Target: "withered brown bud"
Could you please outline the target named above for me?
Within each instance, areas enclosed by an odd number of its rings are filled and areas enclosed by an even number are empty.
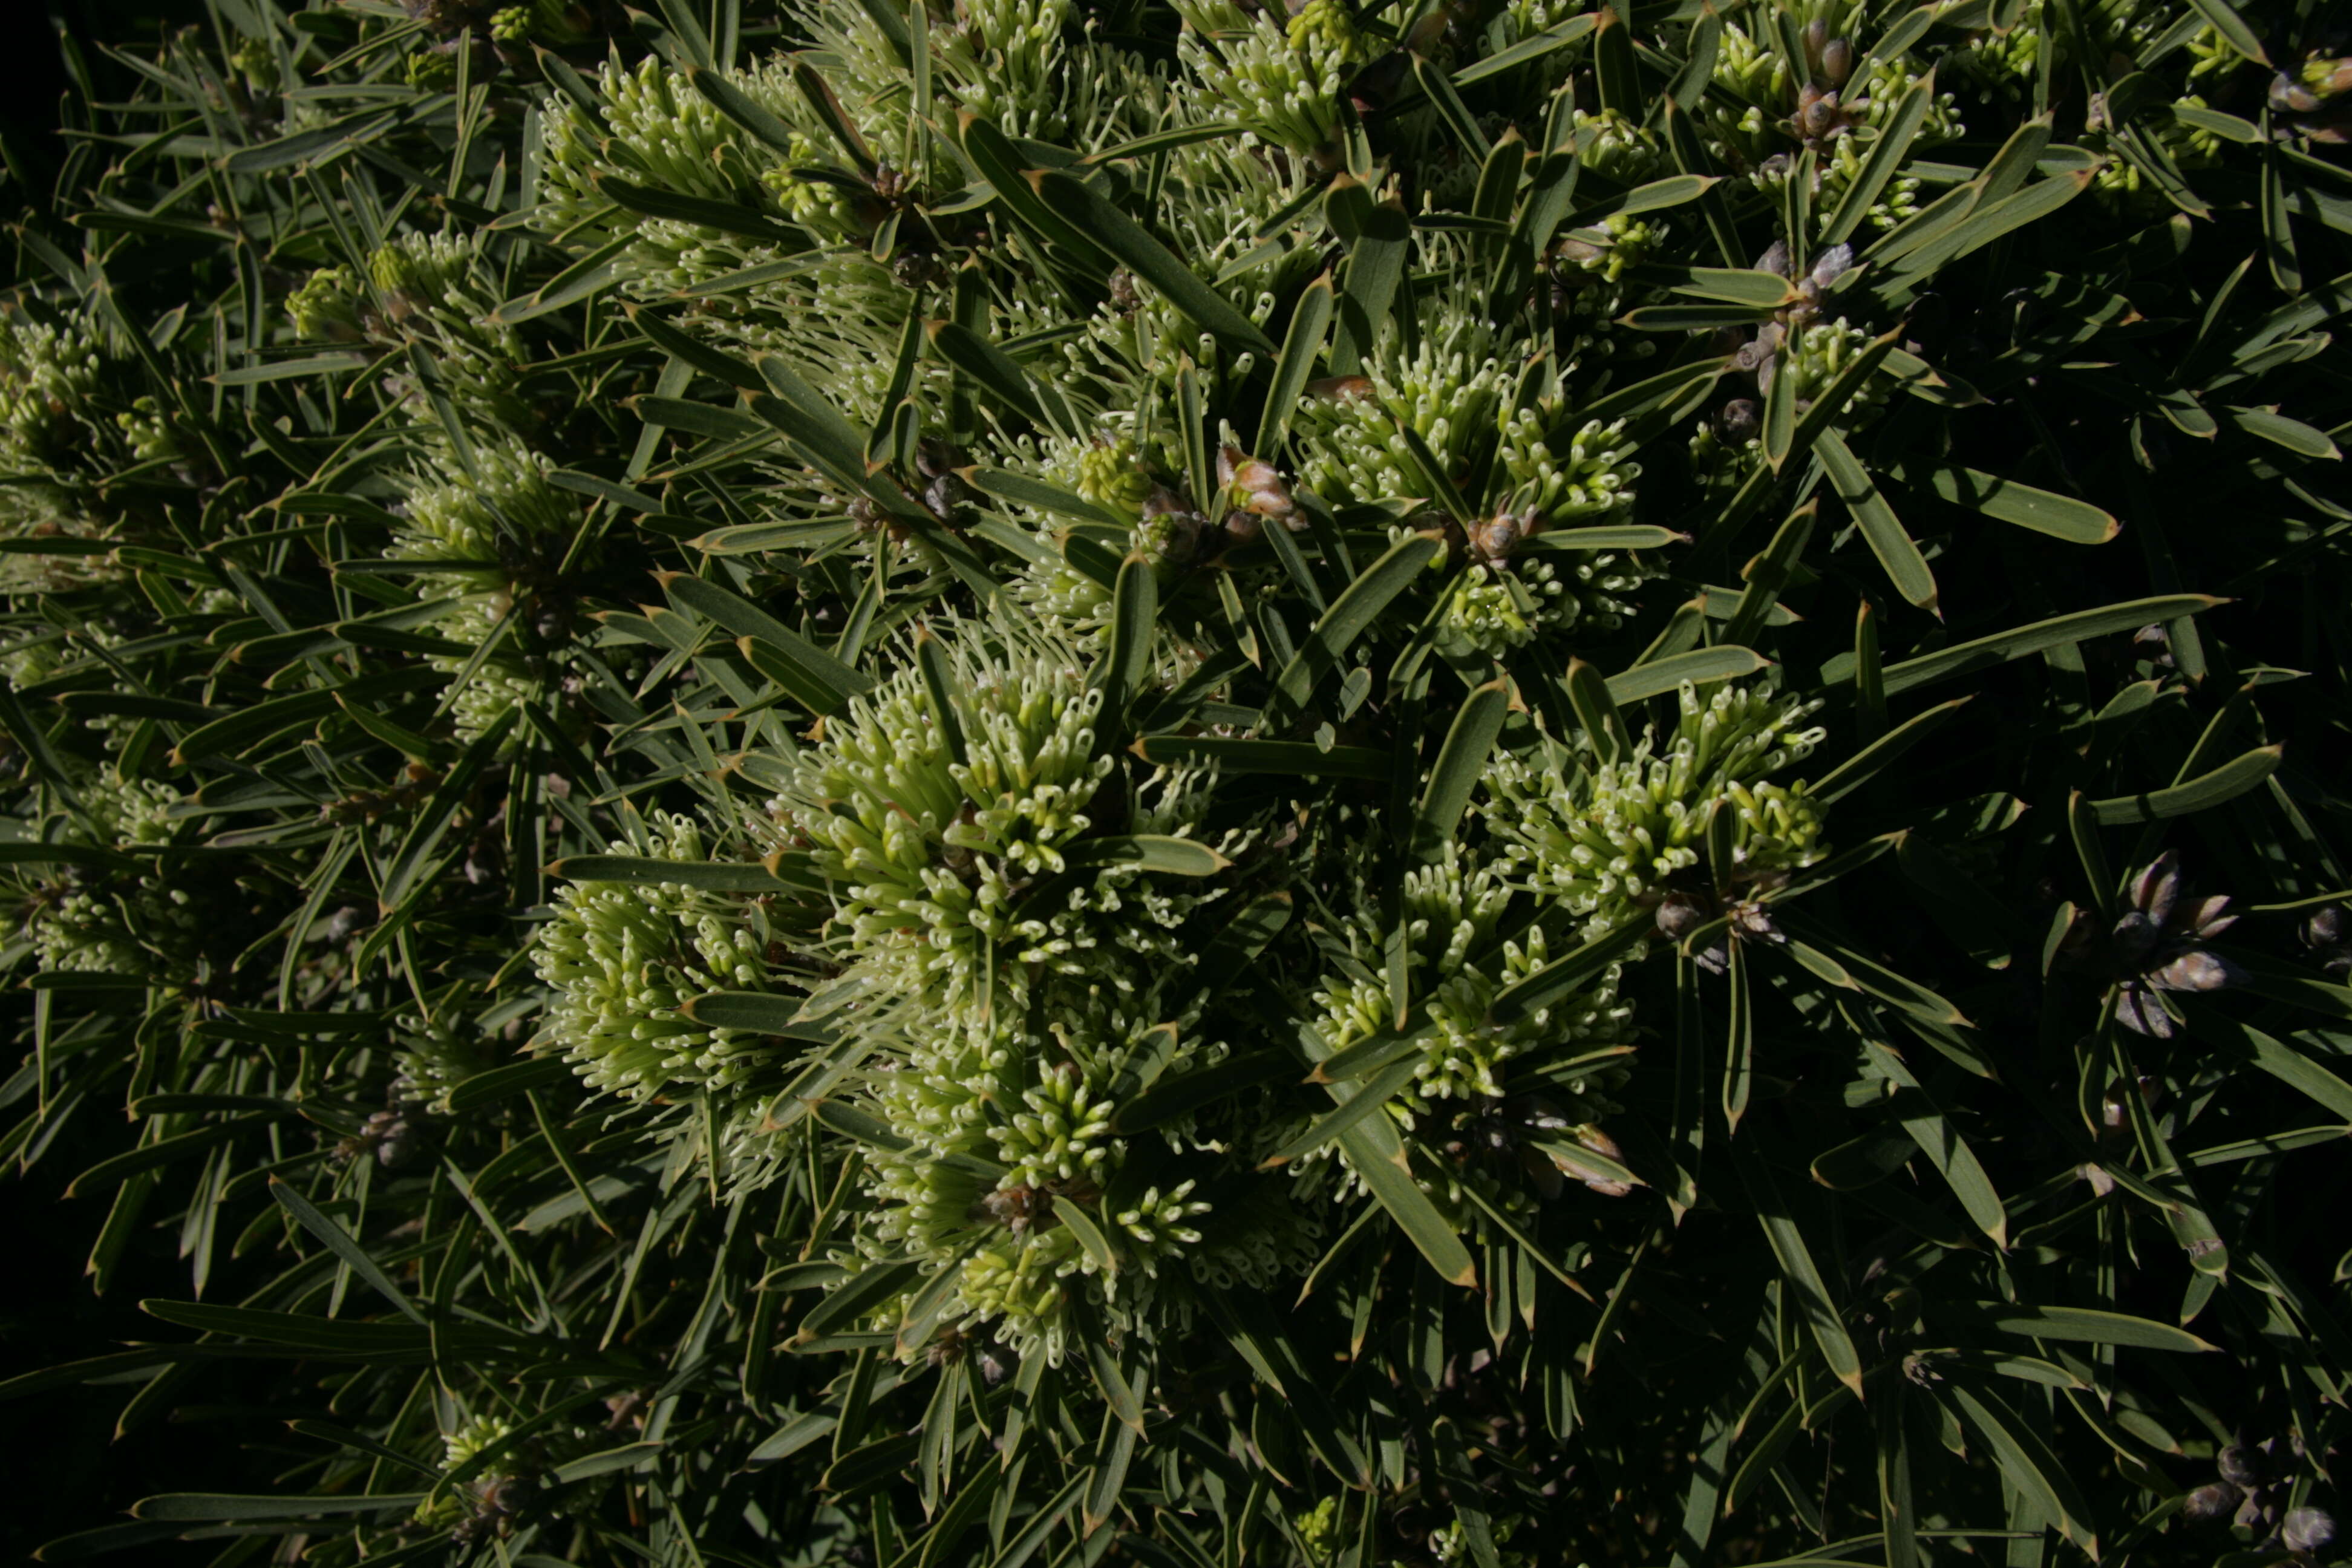
[[[2258,1450],[2245,1445],[2234,1444],[2223,1448],[2217,1459],[2217,1469],[2222,1479],[2236,1488],[2244,1489],[2258,1485],[2264,1479],[2266,1472],[2264,1458]]]
[[[1853,47],[1848,39],[1839,38],[1829,42],[1822,50],[1820,68],[1822,75],[1833,87],[1843,88],[1850,77],[1854,62]]]
[[[1841,123],[1841,111],[1837,94],[1833,91],[1816,96],[1809,87],[1801,91],[1796,121],[1801,132],[1807,140],[1825,137]]]
[[[929,481],[924,491],[924,503],[932,515],[943,522],[951,521],[961,508],[966,493],[966,487],[958,477],[950,473],[940,475]]]
[[[1165,486],[1155,485],[1144,500],[1141,508],[1141,515],[1146,519],[1191,511],[1191,508],[1182,498]]]
[[[2322,1551],[2334,1542],[2336,1532],[2332,1516],[2323,1510],[2305,1507],[2289,1511],[2281,1524],[2280,1543],[2294,1553],[2309,1553]]]
[[[1470,531],[1469,544],[1475,553],[1489,563],[1498,564],[1507,560],[1526,540],[1540,531],[1540,515],[1531,510],[1518,514],[1506,511],[1475,525]]]
[[[2317,109],[2322,101],[2320,97],[2287,73],[2281,71],[2273,79],[2267,92],[2267,101],[2273,110],[2285,113],[2307,113]]]
[[[2193,1523],[2209,1522],[2221,1519],[2235,1510],[2242,1495],[2238,1488],[2225,1481],[2218,1481],[2195,1489],[2188,1494],[2182,1505],[2182,1516]]]
[[[1218,458],[1218,475],[1221,484],[1244,510],[1257,516],[1289,522],[1295,517],[1296,505],[1278,470],[1272,465],[1244,454],[1237,447],[1228,445],[1222,447]]]
[[[1703,900],[1692,894],[1671,890],[1664,895],[1655,912],[1655,924],[1661,934],[1678,942],[1706,922],[1710,917]]]
[[[2149,980],[2159,989],[2175,992],[2204,993],[2218,990],[2238,982],[2243,976],[2234,964],[2206,949],[2190,949],[2152,973]]]
[[[937,280],[941,272],[936,257],[926,251],[908,250],[900,252],[892,259],[891,268],[894,279],[902,287],[911,290],[919,290]]]

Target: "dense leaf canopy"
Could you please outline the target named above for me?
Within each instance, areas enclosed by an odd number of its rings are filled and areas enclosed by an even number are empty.
[[[209,0],[205,26],[84,58],[56,142],[11,144],[17,266],[0,325],[0,876],[13,890],[5,1157],[79,1228],[101,1301],[152,1291],[131,1338],[0,1383],[24,1431],[68,1401],[111,1401],[124,1432],[201,1420],[212,1452],[122,1517],[53,1519],[48,1559],[197,1551],[233,1563],[1387,1565],[2324,1562],[2352,1357],[2343,1223],[2352,1100],[2347,377],[2331,335],[2352,305],[2352,34],[2325,0],[1672,0],[1580,11],[1567,0]]]

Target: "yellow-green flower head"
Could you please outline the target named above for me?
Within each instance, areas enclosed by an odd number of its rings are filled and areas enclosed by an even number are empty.
[[[982,1001],[992,949],[1002,946],[1006,966],[1065,960],[1080,941],[1066,914],[1023,910],[1019,897],[1039,879],[1066,870],[1064,849],[1090,827],[1087,807],[1114,763],[1096,754],[1094,726],[1102,696],[1087,687],[1078,657],[1040,632],[1003,632],[996,640],[971,626],[943,644],[958,690],[945,724],[911,657],[898,674],[828,720],[823,742],[794,759],[793,782],[769,806],[788,843],[805,847],[817,872],[843,887],[833,926],[847,953],[898,968],[905,990],[965,1002]]]
[[[953,89],[966,109],[997,121],[1011,135],[1057,136],[1063,128],[1059,110],[1065,89],[1058,78],[1066,64],[1063,37],[1073,10],[1068,0],[959,0],[964,44],[978,68],[960,75]]]
[[[1363,38],[1354,25],[1349,8],[1336,0],[1309,0],[1290,17],[1285,35],[1289,47],[1303,57],[1318,71],[1330,68],[1347,69],[1362,66],[1366,58]]]
[[[1407,1128],[1435,1101],[1503,1096],[1507,1091],[1506,1063],[1534,1051],[1583,1050],[1621,1039],[1630,1031],[1631,1007],[1617,1004],[1613,967],[1586,991],[1499,1028],[1486,1020],[1494,1000],[1507,986],[1543,967],[1549,956],[1540,928],[1530,928],[1522,939],[1496,941],[1496,929],[1515,889],[1506,867],[1467,858],[1449,844],[1439,860],[1405,872],[1400,908],[1411,990],[1422,1002],[1431,1038],[1416,1058],[1415,1076],[1390,1108]],[[1393,1009],[1382,967],[1389,937],[1375,910],[1359,910],[1346,936],[1353,964],[1326,977],[1315,994],[1324,1041],[1335,1052],[1361,1042],[1393,1023]]]
[[[1428,494],[1411,447],[1399,427],[1411,427],[1450,471],[1465,466],[1478,439],[1493,437],[1512,378],[1491,353],[1491,332],[1483,323],[1466,320],[1431,323],[1444,330],[1425,332],[1409,355],[1395,334],[1383,339],[1355,384],[1322,390],[1311,386],[1294,416],[1300,450],[1299,471],[1307,488],[1336,502],[1367,501]]]
[[[773,935],[756,900],[699,891],[682,883],[587,882],[567,883],[556,894],[554,916],[536,932],[531,957],[541,982],[556,991],[539,1040],[543,1047],[562,1050],[590,1086],[642,1100],[677,1087],[726,1086],[742,1081],[770,1047],[765,1037],[698,1024],[680,1010],[685,1002],[710,991],[767,989],[766,952]],[[663,815],[646,822],[642,844],[616,843],[612,851],[693,864],[708,860],[699,827],[687,817]]]
[[[1782,339],[1772,360],[1771,378],[1786,374],[1796,378],[1796,408],[1801,412],[1860,355],[1872,340],[1869,331],[1843,321],[1817,321],[1790,332]],[[1884,374],[1871,375],[1847,406],[1844,420],[1850,428],[1864,425],[1885,406],[1888,393]],[[1770,391],[1769,379],[1765,379],[1759,390]]]
[[[101,385],[104,356],[96,332],[72,322],[58,327],[12,315],[0,324],[0,458],[12,471],[68,466],[86,438]]]
[[[1570,432],[1559,417],[1561,400],[1556,397],[1508,416],[1501,421],[1497,452],[1501,469],[1516,487],[1504,504],[1514,513],[1535,512],[1545,527],[1588,525],[1618,517],[1629,510],[1634,499],[1633,483],[1642,474],[1622,419],[1606,425],[1591,419]]]
[[[1264,15],[1244,12],[1232,0],[1178,0],[1186,25],[1179,42],[1180,59],[1203,92],[1265,140],[1306,156],[1324,155],[1336,142],[1340,99],[1361,60],[1362,47],[1342,8],[1328,0],[1315,0],[1285,26]]]
[[[598,235],[636,228],[649,241],[665,237],[630,215],[617,213],[594,183],[603,175],[682,195],[719,199],[733,199],[748,178],[744,133],[658,57],[649,56],[632,68],[614,57],[600,72],[594,83],[603,105],[594,114],[561,94],[550,100],[541,117],[542,203],[538,221],[550,231],[563,232],[592,219]],[[748,72],[733,84],[773,110],[786,107],[769,81]],[[670,252],[681,247],[677,237],[667,237]]]
[[[1642,918],[1667,879],[1700,862],[1710,815],[1720,801],[1734,808],[1745,847],[1743,866],[1788,870],[1823,853],[1817,807],[1801,788],[1759,787],[1758,781],[1808,754],[1822,732],[1795,727],[1819,705],[1779,697],[1769,687],[1719,686],[1705,700],[1687,683],[1679,693],[1679,725],[1663,748],[1654,733],[1646,735],[1629,758],[1607,763],[1554,747],[1497,757],[1488,767],[1480,811],[1502,844],[1515,881],[1582,916],[1586,936],[1597,938]]]
[[[1868,149],[1860,136],[1843,136],[1835,139],[1819,154],[1819,189],[1813,206],[1815,231],[1825,232],[1833,221],[1845,191],[1859,179],[1868,160]],[[1865,215],[1873,229],[1892,229],[1917,214],[1922,183],[1916,176],[1898,174],[1888,180]]]
[[[397,557],[484,563],[483,572],[448,580],[466,588],[432,624],[434,633],[469,650],[466,655],[432,655],[433,667],[453,676],[472,671],[453,699],[452,709],[461,739],[481,735],[519,702],[533,699],[551,676],[576,665],[577,653],[566,647],[541,652],[537,667],[526,655],[528,632],[500,623],[519,613],[532,584],[554,573],[571,551],[582,521],[579,499],[551,483],[551,461],[516,441],[478,444],[469,473],[451,457],[439,458],[412,477],[401,528],[388,552]],[[472,654],[496,636],[498,650],[482,661]]]
[[[362,333],[362,285],[354,269],[341,265],[316,268],[287,299],[287,310],[299,336],[316,341],[355,338]]]
[[[1195,1070],[1222,1058],[1224,1047],[1197,1037],[1198,1005],[1183,1003],[1181,976],[1136,998],[1106,984],[1048,986],[1041,1031],[1001,1009],[980,1020],[908,1016],[881,1043],[889,1069],[871,1074],[866,1105],[892,1137],[870,1155],[867,1186],[872,1201],[857,1244],[864,1256],[913,1258],[930,1274],[953,1270],[956,1282],[945,1314],[965,1328],[988,1327],[1002,1341],[1058,1358],[1065,1347],[1064,1310],[1076,1291],[1143,1332],[1150,1326],[1137,1319],[1163,1260],[1189,1255],[1203,1239],[1194,1222],[1210,1212],[1188,1176],[1160,1177],[1182,1129],[1124,1138],[1113,1130],[1120,1096],[1157,1073]],[[1108,1254],[1084,1242],[1068,1217],[1074,1209]]]
[[[451,458],[438,459],[414,478],[394,554],[435,560],[495,563],[564,550],[580,526],[581,509],[578,498],[555,487],[548,478],[555,465],[543,456],[511,439],[476,445],[470,472]]]
[[[1075,455],[1074,489],[1086,499],[1121,516],[1139,513],[1153,487],[1153,480],[1142,463],[1133,437],[1122,436],[1114,441],[1086,446]]]
[[[161,846],[172,840],[177,825],[170,814],[182,799],[180,793],[161,780],[124,776],[110,766],[79,785],[79,795],[83,813],[96,831],[98,841],[118,848]]]
[[[433,234],[415,233],[402,236],[373,251],[367,259],[370,280],[384,295],[405,294],[421,306],[444,301],[466,279],[478,253],[472,241],[456,234],[445,232]]]
[[[1843,96],[1858,109],[1863,124],[1879,131],[1893,121],[1905,97],[1928,74],[1911,60],[1901,58],[1871,61],[1864,81],[1847,87]],[[1955,93],[1942,90],[1933,96],[1914,139],[1915,149],[1958,141],[1967,133]],[[1853,141],[1853,137],[1840,137],[1839,142]]]
[[[1507,564],[1473,562],[1448,589],[1444,623],[1459,638],[1496,658],[1549,636],[1568,636],[1586,629],[1597,635],[1618,629],[1635,607],[1628,596],[1649,576],[1628,558],[1611,553],[1575,552],[1554,555],[1521,554]]]
[[[1612,109],[1591,114],[1579,109],[1571,113],[1578,160],[1591,171],[1624,184],[1638,184],[1658,177],[1668,169],[1670,159],[1658,134]]]
[[[116,415],[116,424],[135,459],[143,462],[177,456],[181,448],[158,400],[144,395],[135,399],[131,408]]]
[[[1715,84],[1728,90],[1734,97],[1762,108],[1769,114],[1784,114],[1795,102],[1796,84],[1788,64],[1777,51],[1764,45],[1738,22],[1726,22],[1722,27],[1713,79]]]

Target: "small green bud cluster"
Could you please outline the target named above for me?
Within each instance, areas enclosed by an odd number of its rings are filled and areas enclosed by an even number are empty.
[[[541,980],[555,992],[540,1038],[543,1047],[562,1051],[592,1087],[643,1100],[676,1087],[724,1086],[741,1081],[767,1047],[761,1036],[698,1023],[683,1012],[683,1004],[709,991],[768,989],[766,913],[756,900],[705,892],[683,884],[588,881],[569,883],[558,890],[553,916],[538,932],[531,957]],[[644,824],[644,844],[615,843],[613,851],[693,864],[707,859],[700,828],[687,817],[663,814]]]
[[[1672,172],[1672,159],[1659,134],[1612,109],[1593,113],[1576,109],[1570,118],[1578,160],[1589,170],[1626,185],[1639,185]]]
[[[1101,692],[1087,689],[1076,658],[1048,646],[1011,645],[992,655],[959,637],[950,657],[967,701],[951,716],[958,731],[952,742],[918,671],[910,667],[832,719],[824,743],[795,758],[793,781],[770,806],[788,843],[805,847],[816,870],[846,889],[834,925],[847,955],[896,972],[904,989],[957,1005],[985,1003],[988,953],[1000,943],[1021,963],[1068,964],[1097,940],[1073,910],[1040,918],[1019,910],[1019,895],[1038,879],[1066,870],[1063,850],[1090,827],[1087,807],[1113,764],[1093,746]]]
[[[1553,750],[1498,756],[1487,768],[1485,815],[1520,884],[1542,897],[1557,898],[1582,920],[1587,937],[1604,935],[1646,916],[1673,877],[1699,864],[1711,815],[1721,805],[1736,812],[1738,869],[1784,871],[1812,863],[1825,854],[1818,805],[1798,786],[1764,784],[1763,778],[1808,754],[1822,731],[1795,728],[1819,705],[1778,697],[1768,688],[1719,687],[1706,700],[1686,684],[1680,692],[1680,722],[1663,750],[1654,735],[1645,736],[1628,758],[1575,765]],[[1716,868],[1718,883],[1727,882],[1734,868]]]
[[[512,439],[477,446],[467,466],[452,454],[415,474],[392,556],[479,564],[481,571],[456,580],[468,585],[431,625],[436,634],[468,651],[432,656],[433,667],[453,675],[472,673],[456,690],[453,707],[459,735],[469,740],[487,732],[520,702],[527,701],[577,664],[577,653],[565,645],[544,650],[542,628],[524,622],[561,612],[561,588],[565,559],[579,542],[580,508],[576,499],[550,481],[553,464]],[[583,552],[575,567],[593,560],[593,552]]]
[[[1500,1027],[1486,1021],[1494,1000],[1508,985],[1542,967],[1550,956],[1540,927],[1530,927],[1517,939],[1502,936],[1497,928],[1515,890],[1505,865],[1469,858],[1448,844],[1439,859],[1405,873],[1400,903],[1408,987],[1423,1001],[1433,1040],[1416,1059],[1413,1081],[1400,1091],[1391,1111],[1408,1129],[1437,1101],[1501,1097],[1507,1093],[1507,1062],[1532,1051],[1586,1050],[1624,1039],[1630,1031],[1631,1008],[1616,1003],[1613,969],[1588,991]],[[1393,1003],[1382,967],[1390,936],[1372,911],[1363,911],[1347,933],[1351,965],[1325,978],[1316,994],[1324,1040],[1336,1052],[1370,1038],[1393,1023]]]
[[[1179,0],[1185,28],[1179,44],[1181,61],[1213,98],[1265,141],[1308,157],[1328,157],[1338,138],[1340,103],[1349,80],[1366,58],[1362,41],[1344,8],[1333,0],[1311,0],[1284,25],[1262,14],[1247,13],[1231,0]]]
[[[1453,476],[1465,468],[1480,444],[1493,442],[1509,384],[1505,371],[1490,352],[1490,335],[1482,324],[1465,319],[1430,324],[1411,351],[1391,336],[1364,363],[1362,375],[1336,385],[1312,386],[1294,416],[1302,450],[1298,471],[1307,487],[1338,503],[1428,494],[1429,486],[1400,427],[1412,430]]]
[[[58,326],[13,315],[0,321],[0,464],[11,473],[71,468],[77,461],[77,447],[87,440],[104,381],[104,356],[99,337],[91,331],[70,321]]]

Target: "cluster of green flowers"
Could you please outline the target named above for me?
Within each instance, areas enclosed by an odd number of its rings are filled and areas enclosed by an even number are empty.
[[[1129,798],[1094,740],[1102,700],[1055,634],[1002,620],[954,625],[932,647],[946,678],[939,689],[912,667],[829,720],[823,742],[801,752],[770,810],[779,842],[833,889],[824,941],[842,970],[831,991],[850,1002],[824,1017],[866,1042],[887,1069],[869,1072],[858,1098],[891,1138],[873,1154],[858,1255],[914,1258],[924,1276],[887,1313],[903,1310],[945,1273],[953,1286],[930,1299],[940,1319],[1058,1359],[1066,1347],[1072,1290],[1139,1333],[1168,1319],[1135,1316],[1146,1302],[1182,1298],[1204,1275],[1253,1277],[1289,1253],[1251,1205],[1217,1216],[1174,1163],[1188,1148],[1189,1120],[1133,1138],[1115,1131],[1119,1102],[1165,1075],[1214,1065],[1225,1048],[1199,1036],[1202,981],[1177,932],[1222,889],[1088,854],[1105,811],[1138,836],[1192,837],[1210,779],[1195,773],[1155,775]],[[1163,1278],[1162,1263],[1181,1257],[1187,1270]]]
[[[1256,136],[1297,154],[1328,162],[1332,158],[1339,126],[1339,110],[1349,79],[1368,58],[1364,43],[1346,8],[1331,0],[1311,0],[1286,20],[1244,9],[1233,0],[1185,0],[1177,7],[1186,22],[1180,47],[1183,62],[1213,98],[1245,121]]]
[[[1542,968],[1550,957],[1541,926],[1529,926],[1515,940],[1498,930],[1516,890],[1504,863],[1467,856],[1449,844],[1437,861],[1405,872],[1398,909],[1408,991],[1421,999],[1433,1039],[1415,1060],[1413,1079],[1392,1103],[1392,1113],[1408,1128],[1439,1100],[1465,1101],[1506,1096],[1512,1058],[1538,1051],[1574,1054],[1629,1038],[1631,1009],[1617,1003],[1615,970],[1561,1005],[1542,1007],[1505,1026],[1487,1022],[1494,1000],[1507,985]],[[1326,976],[1315,994],[1324,1041],[1336,1052],[1367,1040],[1395,1023],[1393,994],[1383,967],[1391,939],[1376,910],[1360,910],[1347,931],[1349,966]]]
[[[0,460],[10,473],[54,469],[72,463],[75,447],[89,438],[90,412],[100,397],[103,379],[100,345],[95,332],[71,321],[58,325],[13,315],[0,321]]]
[[[1810,753],[1822,731],[1797,727],[1819,705],[1780,697],[1767,686],[1723,686],[1704,699],[1688,685],[1680,691],[1680,721],[1670,741],[1646,734],[1627,757],[1606,759],[1546,741],[1528,753],[1500,755],[1488,766],[1483,811],[1519,887],[1560,902],[1580,918],[1586,936],[1598,937],[1646,919],[1700,865],[1714,813],[1729,809],[1736,824],[1732,865],[1708,868],[1711,886],[1692,892],[1721,893],[1746,880],[1811,865],[1827,852],[1820,807],[1802,787],[1766,782],[1766,777]]]
[[[158,981],[185,978],[196,966],[204,938],[203,915],[188,890],[159,865],[124,862],[119,869],[78,866],[60,868],[56,878],[31,889],[23,917],[37,966],[44,972],[115,974]],[[116,852],[152,849],[173,842],[180,825],[172,811],[182,802],[180,793],[160,780],[127,774],[112,764],[84,771],[77,784],[75,818],[64,826],[67,842]]]
[[[1072,969],[1103,939],[1079,907],[1024,909],[1021,896],[1038,881],[1070,870],[1064,852],[1090,827],[1089,807],[1114,764],[1094,746],[1101,691],[1087,689],[1075,656],[1041,639],[992,655],[962,637],[942,645],[966,700],[943,720],[919,670],[908,668],[830,721],[824,742],[794,759],[793,783],[770,804],[785,845],[806,853],[814,870],[844,889],[833,928],[845,959],[887,973],[896,991],[938,998],[951,1010],[985,1009],[992,1002],[989,968],[1000,945],[1008,963]],[[1122,909],[1121,873],[1108,869],[1095,878],[1094,906],[1106,917]]]
[[[464,570],[441,581],[460,586],[429,626],[440,637],[465,651],[432,654],[433,667],[453,675],[467,674],[451,697],[458,733],[468,741],[488,731],[515,707],[577,666],[577,649],[528,624],[535,613],[554,613],[567,566],[576,570],[594,558],[581,536],[580,508],[575,499],[549,481],[553,464],[512,439],[440,458],[413,476],[399,529],[387,552],[396,557],[448,563]]]
[[[1545,637],[1580,632],[1601,635],[1619,628],[1634,607],[1630,597],[1649,576],[1633,557],[1604,552],[1544,555],[1523,552],[1507,561],[1473,561],[1447,590],[1444,610],[1445,628],[1459,643],[1497,658]]]
[[[1173,1169],[1181,1142],[1170,1136],[1123,1137],[1113,1130],[1120,1093],[1159,1074],[1213,1064],[1223,1052],[1189,1037],[1196,1016],[1147,1025],[1160,994],[1129,999],[1101,985],[1055,988],[1055,1016],[1042,1033],[996,1018],[908,1033],[891,1071],[874,1075],[867,1102],[898,1143],[875,1154],[867,1187],[875,1206],[858,1239],[868,1256],[912,1256],[926,1278],[952,1277],[940,1315],[966,1331],[987,1326],[1014,1349],[1059,1359],[1068,1344],[1071,1292],[1081,1291],[1107,1319],[1149,1332],[1154,1325],[1134,1310],[1167,1288],[1182,1293],[1190,1276],[1160,1279],[1162,1262],[1196,1254],[1211,1205],[1193,1196],[1198,1181]]]
[[[431,351],[437,369],[437,388],[428,389],[403,371],[386,383],[422,408],[429,408],[436,392],[491,426],[527,430],[534,419],[518,384],[517,367],[523,355],[519,333],[497,316],[500,297],[481,235],[445,231],[402,234],[367,254],[362,266],[331,265],[314,269],[287,299],[286,310],[299,336],[320,343],[416,344]]]
[[[1465,471],[1481,447],[1493,445],[1513,383],[1494,353],[1491,331],[1465,313],[1458,317],[1432,313],[1414,346],[1390,337],[1364,362],[1362,374],[1308,390],[1315,395],[1297,410],[1301,479],[1309,488],[1337,502],[1428,495],[1433,478],[1451,481]],[[1447,471],[1441,476],[1426,476],[1403,431],[1412,430]]]
[[[131,374],[122,352],[93,312],[38,313],[11,306],[0,318],[0,539],[23,540],[61,533],[89,537],[117,532],[124,520],[124,508],[98,480],[178,458],[181,447],[169,416],[152,396],[126,390]],[[102,558],[0,554],[0,585],[42,590],[70,586],[108,574]]]
[[[697,1022],[683,1010],[687,1001],[717,990],[767,990],[769,943],[776,938],[761,900],[703,891],[689,883],[587,881],[569,883],[558,891],[551,917],[536,935],[531,957],[540,978],[553,993],[540,1037],[543,1047],[563,1051],[593,1087],[643,1100],[675,1087],[725,1087],[742,1081],[771,1047],[765,1036]],[[615,843],[613,851],[698,865],[707,860],[701,828],[688,817],[660,814],[644,823],[642,844]]]

